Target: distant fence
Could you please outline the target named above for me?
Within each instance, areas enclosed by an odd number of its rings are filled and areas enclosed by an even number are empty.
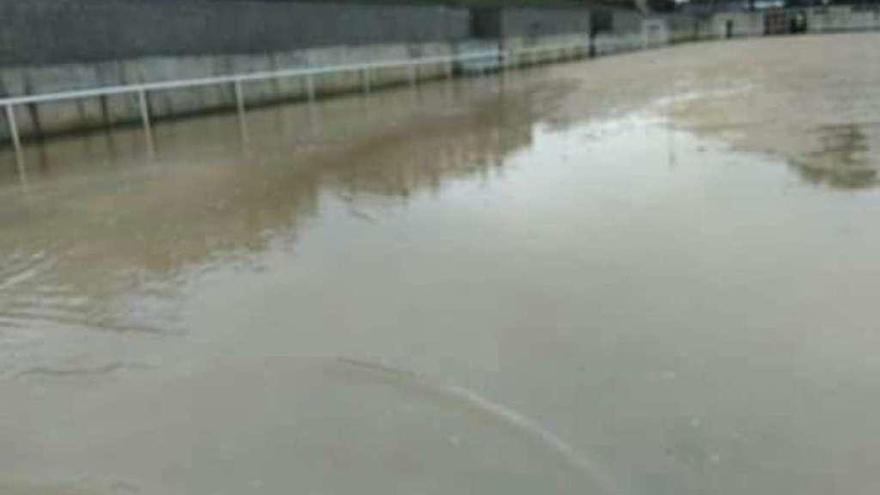
[[[16,109],[27,105],[56,103],[69,101],[105,98],[109,96],[128,95],[135,98],[148,149],[153,148],[152,121],[148,97],[151,93],[184,89],[193,89],[227,85],[233,88],[235,103],[239,115],[243,116],[247,100],[248,84],[292,78],[305,80],[306,96],[310,101],[316,98],[316,77],[345,73],[354,73],[360,76],[361,88],[364,93],[370,93],[375,75],[378,71],[405,70],[410,84],[414,85],[419,82],[420,69],[438,65],[448,77],[452,77],[455,70],[462,72],[480,72],[583,57],[589,53],[588,43],[579,42],[564,44],[547,44],[533,47],[501,50],[497,49],[446,56],[417,58],[404,60],[373,62],[345,65],[249,73],[207,78],[107,87],[0,99],[18,167],[22,169],[24,165],[23,150]]]
[[[880,29],[880,10],[837,7],[766,12],[727,12],[705,17],[674,15],[646,18],[626,11],[612,11],[599,22],[583,9],[489,9],[474,17],[475,11],[464,11],[469,22],[464,34],[472,35],[475,30],[493,35],[419,44],[410,40],[391,44],[356,43],[277,53],[231,56],[236,50],[223,50],[221,55],[124,58],[94,63],[13,67],[0,68],[0,146],[10,141],[20,157],[22,137],[40,137],[64,132],[110,126],[140,120],[149,134],[151,120],[235,107],[286,100],[307,99],[361,89],[366,92],[372,88],[450,75],[453,66],[461,72],[480,72],[514,65],[540,63],[548,53],[550,59],[618,53],[689,41],[780,34],[798,25],[808,32],[823,32]],[[229,4],[231,0],[165,0],[164,8],[175,9],[195,2],[201,6]],[[135,5],[137,0],[91,0],[100,4]],[[73,0],[32,0],[31,5],[66,4]],[[334,13],[335,22],[347,23],[346,10]],[[395,24],[394,9],[381,22]],[[243,1],[240,5],[251,6],[265,2]],[[265,5],[300,5],[277,1]],[[0,38],[9,37],[9,30],[0,30]],[[10,48],[0,43],[0,52]],[[143,50],[153,50],[157,46],[145,46]]]

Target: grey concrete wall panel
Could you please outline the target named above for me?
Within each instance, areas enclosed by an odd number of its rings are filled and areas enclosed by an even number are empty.
[[[504,37],[535,37],[561,34],[590,33],[590,15],[588,9],[564,8],[507,8],[502,11],[501,30]]]
[[[470,33],[470,13],[467,9],[443,6],[375,5],[288,2],[183,0],[172,2],[149,2],[128,0],[0,0],[0,65],[29,65],[89,62],[150,56],[206,55],[263,53],[324,46],[410,42],[453,41],[468,38]]]

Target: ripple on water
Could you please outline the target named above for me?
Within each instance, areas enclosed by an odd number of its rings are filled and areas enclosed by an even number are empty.
[[[122,370],[142,367],[138,360],[119,359],[132,335],[158,337],[181,333],[175,322],[173,309],[174,299],[153,284],[143,283],[143,290],[134,290],[106,297],[88,292],[62,280],[64,273],[56,271],[57,263],[46,252],[31,255],[15,254],[0,260],[0,376],[84,377],[111,374]]]

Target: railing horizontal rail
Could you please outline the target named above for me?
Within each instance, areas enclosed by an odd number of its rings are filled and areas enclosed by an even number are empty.
[[[519,54],[567,50],[585,47],[580,44],[551,45],[523,48],[485,51],[446,56],[425,57],[402,60],[375,61],[366,63],[284,69],[275,71],[264,71],[202,78],[102,87],[42,94],[0,98],[0,106],[12,106],[126,94],[229,84],[240,82],[252,82],[283,78],[317,76],[349,72],[359,72],[367,70],[402,68],[443,63],[450,63],[482,59],[490,57],[510,57]]]
[[[403,68],[409,69],[410,84],[416,84],[420,78],[417,67],[444,63],[447,77],[453,77],[453,64],[471,61],[478,62],[464,69],[482,73],[487,69],[504,69],[513,65],[533,64],[538,62],[536,54],[544,52],[556,52],[558,59],[580,50],[583,55],[589,48],[586,42],[525,47],[505,47],[452,55],[423,57],[400,60],[389,60],[315,67],[302,67],[271,71],[264,71],[200,78],[102,87],[41,94],[0,98],[0,105],[4,112],[9,130],[9,140],[13,147],[19,174],[24,177],[24,155],[15,110],[17,106],[120,95],[135,95],[137,101],[148,150],[153,151],[152,122],[148,100],[148,93],[178,89],[196,88],[232,84],[235,95],[235,103],[244,129],[245,98],[243,87],[244,83],[291,78],[305,78],[305,95],[311,102],[315,97],[315,77],[349,72],[361,74],[363,91],[369,93],[371,85],[371,70]],[[489,64],[477,63],[489,59]]]

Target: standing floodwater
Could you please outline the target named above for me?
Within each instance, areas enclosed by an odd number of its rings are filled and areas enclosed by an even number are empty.
[[[875,494],[880,490],[880,342],[876,308],[880,285],[880,34],[754,40],[690,45],[534,70],[248,112],[243,126],[234,115],[216,115],[156,125],[150,151],[137,128],[32,143],[26,150],[24,175],[8,150],[0,156],[0,494],[122,494],[367,493]]]

